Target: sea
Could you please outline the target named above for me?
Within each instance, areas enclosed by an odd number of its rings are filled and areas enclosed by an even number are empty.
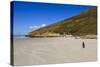
[[[28,38],[24,35],[14,35],[14,38]]]

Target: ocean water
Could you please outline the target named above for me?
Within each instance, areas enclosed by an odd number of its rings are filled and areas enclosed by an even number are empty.
[[[28,38],[24,35],[14,35],[14,38]]]

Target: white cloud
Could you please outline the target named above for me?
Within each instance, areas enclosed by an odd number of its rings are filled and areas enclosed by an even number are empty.
[[[47,25],[45,24],[41,24],[41,27],[45,27]]]
[[[29,29],[32,29],[33,27],[34,26],[29,26]]]
[[[37,29],[39,27],[37,26],[29,26],[29,29]]]
[[[33,26],[33,28],[39,28],[39,26]]]
[[[36,26],[29,26],[29,29],[33,29],[33,30],[43,27],[47,26],[45,25],[47,24],[42,24],[38,26],[34,25]]]

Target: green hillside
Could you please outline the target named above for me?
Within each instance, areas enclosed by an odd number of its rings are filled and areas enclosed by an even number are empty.
[[[39,34],[40,35],[41,35],[48,32],[48,33],[52,33],[52,34],[56,33],[62,35],[78,35],[76,36],[83,35],[97,35],[97,7],[94,7],[81,13],[68,19],[63,20],[53,24],[47,26],[36,30],[28,33],[28,36],[35,36]]]

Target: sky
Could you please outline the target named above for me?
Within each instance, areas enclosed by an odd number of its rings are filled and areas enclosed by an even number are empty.
[[[28,33],[41,27],[45,27],[46,26],[60,21],[71,17],[79,14],[82,12],[84,12],[84,11],[89,9],[93,7],[92,6],[80,5],[63,4],[44,3],[34,2],[33,2],[24,2],[14,1],[13,4],[14,2],[13,8],[10,9],[13,9],[13,21],[14,19],[13,24],[14,29],[13,27],[14,32],[13,30],[14,35],[26,35]]]

